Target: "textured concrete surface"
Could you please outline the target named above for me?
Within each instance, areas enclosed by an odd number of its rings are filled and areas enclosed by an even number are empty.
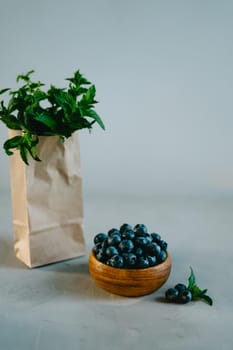
[[[233,336],[232,332],[233,316],[233,256],[232,252],[233,198],[155,197],[85,196],[85,216],[87,253],[85,257],[30,270],[14,257],[12,237],[10,199],[8,194],[1,193],[0,217],[1,221],[0,234],[0,350],[91,350],[97,348],[105,350],[125,349],[188,350],[196,349],[233,350]],[[92,281],[88,271],[87,262],[88,254],[91,248],[93,236],[100,231],[104,231],[123,222],[147,224],[149,229],[158,231],[168,241],[173,263],[173,268],[169,280],[159,291],[141,298],[129,298],[112,295],[98,288]],[[213,298],[215,304],[211,307],[202,302],[193,302],[187,305],[174,305],[163,302],[164,291],[177,282],[185,282],[189,274],[189,265],[193,267],[200,286],[209,289],[209,293]]]

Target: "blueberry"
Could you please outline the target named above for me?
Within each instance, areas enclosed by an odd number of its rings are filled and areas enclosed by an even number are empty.
[[[183,283],[180,283],[176,284],[174,288],[176,288],[178,291],[180,293],[186,290],[187,290],[187,289],[186,285],[182,284]]]
[[[106,257],[110,258],[111,257],[114,255],[118,255],[119,254],[117,248],[113,246],[109,246],[108,248],[107,246],[105,253]]]
[[[111,236],[109,236],[107,241],[109,246],[119,246],[117,245],[121,242],[121,238],[120,235],[116,234],[115,234]]]
[[[160,262],[164,262],[166,260],[167,256],[167,255],[166,251],[162,250],[161,251],[159,255],[159,260]]]
[[[105,240],[101,242],[101,245],[102,249],[106,250],[106,249],[108,246],[108,241],[106,238]]]
[[[93,250],[95,254],[96,255],[102,247],[102,243],[100,242],[99,242],[95,244],[93,248]]]
[[[157,243],[157,241],[160,241],[161,240],[161,236],[157,233],[151,233],[152,240]]]
[[[143,254],[143,249],[140,247],[136,247],[133,252],[134,252],[134,253],[138,258],[138,256],[142,256]]]
[[[123,231],[121,236],[122,236],[123,239],[128,239],[133,240],[135,238],[135,234],[133,230],[126,229],[128,230]]]
[[[165,292],[165,296],[167,300],[172,301],[177,301],[178,299],[179,291],[175,288],[170,288]]]
[[[147,227],[143,224],[138,224],[136,225],[135,225],[134,229],[133,229],[136,235],[146,235],[147,233]]]
[[[125,239],[121,241],[118,247],[120,248],[118,249],[122,252],[131,252],[134,248],[134,242],[133,244],[132,240]]]
[[[178,291],[179,295],[178,298],[179,302],[183,303],[187,303],[191,301],[192,299],[192,294],[190,290],[187,289],[179,293]]]
[[[97,234],[94,238],[94,244],[101,242],[102,242],[107,239],[107,235],[104,233],[101,233]]]
[[[124,260],[122,256],[120,255],[114,255],[109,259],[108,258],[107,263],[109,266],[121,268],[124,266]]]
[[[146,237],[142,236],[137,236],[135,239],[135,245],[140,247],[142,248],[148,245],[148,241]]]
[[[105,262],[106,260],[106,258],[105,251],[101,248],[96,255],[97,260],[99,260],[101,262]]]
[[[140,268],[145,268],[149,267],[149,262],[147,258],[148,257],[142,256],[140,257],[138,257],[137,262],[137,267]]]
[[[145,236],[147,239],[148,243],[152,243],[152,238],[150,234],[148,232]]]
[[[120,231],[118,229],[114,228],[110,229],[108,232],[108,236],[111,237],[113,235],[120,235]]]
[[[161,248],[157,243],[153,242],[149,244],[148,243],[147,250],[150,255],[159,257],[161,252]]]
[[[154,266],[158,263],[157,262],[156,256],[152,256],[148,255],[147,258],[149,262],[149,266]]]
[[[131,253],[124,253],[123,256],[125,264],[125,265],[127,268],[131,268],[135,267],[137,260],[137,258],[135,254]]]
[[[126,230],[131,230],[132,228],[132,226],[126,223],[122,224],[124,225],[121,225],[120,229],[120,233],[122,233]]]
[[[161,248],[161,249],[166,251],[167,250],[167,246],[168,246],[167,242],[163,241],[165,240],[161,240],[157,242]]]

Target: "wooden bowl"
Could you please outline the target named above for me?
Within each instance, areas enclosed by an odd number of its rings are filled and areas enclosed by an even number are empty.
[[[169,253],[166,260],[162,263],[152,267],[140,269],[131,269],[115,268],[107,265],[97,260],[92,250],[89,257],[89,270],[92,277],[96,284],[100,287],[114,294],[130,297],[135,297],[144,295],[149,294],[158,289],[165,283],[169,276],[171,269],[171,259]]]

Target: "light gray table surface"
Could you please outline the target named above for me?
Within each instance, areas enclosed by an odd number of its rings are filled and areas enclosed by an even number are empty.
[[[90,350],[94,349],[113,350],[118,349],[195,350],[200,349],[233,350],[233,256],[232,252],[233,240],[233,199],[225,197],[182,197],[156,196],[146,197],[102,195],[84,195],[84,201],[87,254],[83,257],[30,270],[14,257],[11,218],[10,194],[1,192],[0,205],[0,350]],[[94,235],[100,231],[105,231],[112,227],[118,226],[124,222],[135,223],[145,223],[151,231],[158,231],[168,243],[173,265],[171,274],[165,285],[159,290],[147,296],[136,298],[121,297],[108,293],[96,286],[89,275],[87,261]],[[203,302],[192,302],[186,305],[169,304],[162,301],[165,290],[178,282],[186,282],[189,274],[189,266],[193,267],[200,287],[207,288],[214,301],[212,308]]]

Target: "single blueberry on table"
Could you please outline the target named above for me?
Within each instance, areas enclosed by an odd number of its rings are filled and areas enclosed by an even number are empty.
[[[174,288],[176,288],[179,292],[180,293],[186,290],[187,290],[187,289],[186,285],[182,284],[183,283],[180,283],[176,284]]]
[[[179,292],[176,288],[170,288],[165,292],[165,296],[167,300],[172,301],[176,301],[178,300]]]
[[[183,303],[187,303],[191,301],[192,299],[192,294],[190,290],[187,289],[183,291],[179,293],[179,294],[178,298],[179,302]]]

